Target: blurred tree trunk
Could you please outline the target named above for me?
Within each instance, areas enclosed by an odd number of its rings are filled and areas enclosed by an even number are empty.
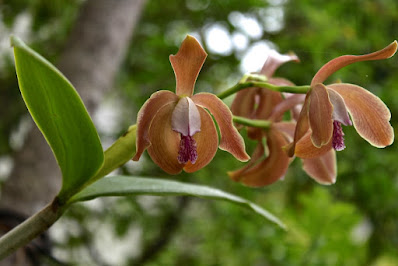
[[[79,16],[57,64],[58,67],[73,84],[81,96],[88,110],[92,114],[102,99],[105,93],[111,90],[115,75],[125,55],[133,31],[143,8],[145,0],[88,0],[83,5]],[[35,125],[29,133],[23,148],[16,153],[14,157],[15,166],[9,178],[3,188],[0,205],[1,209],[10,209],[26,215],[30,215],[39,210],[54,198],[60,187],[61,180],[60,171],[50,149]]]

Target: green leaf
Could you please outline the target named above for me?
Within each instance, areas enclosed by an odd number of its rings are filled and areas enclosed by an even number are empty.
[[[155,195],[159,196],[184,195],[193,196],[203,198],[228,201],[247,208],[262,216],[268,220],[276,224],[285,229],[285,225],[276,217],[256,204],[239,197],[214,188],[204,186],[200,185],[188,184],[170,180],[150,178],[145,178],[126,176],[110,176],[100,180],[87,187],[71,198],[70,203],[89,200],[103,196],[116,196],[139,195]]]
[[[63,76],[61,72],[45,59],[27,46],[19,39],[12,36],[11,43],[14,48],[15,62],[19,85],[22,96],[29,111],[32,117],[46,139],[54,154],[61,169],[63,180],[62,188],[59,197],[61,201],[65,200],[75,192],[91,177],[96,173],[103,163],[104,157],[102,148],[98,134],[88,113],[80,97],[70,82]]]

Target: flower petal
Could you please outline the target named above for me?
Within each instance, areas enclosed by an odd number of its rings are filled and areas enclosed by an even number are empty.
[[[330,101],[325,85],[319,83],[312,88],[310,92],[309,117],[309,121],[312,132],[311,139],[314,145],[319,148],[328,143],[332,137],[333,133],[333,121],[332,119],[333,107]]]
[[[163,90],[153,93],[149,99],[143,105],[138,113],[137,118],[137,124],[136,147],[136,153],[133,159],[134,161],[138,161],[144,150],[148,148],[151,144],[148,137],[148,131],[154,117],[159,110],[164,106],[171,103],[177,103],[179,97],[172,92]]]
[[[392,127],[389,122],[391,117],[391,114],[388,108],[378,97],[361,87],[356,85],[343,83],[341,84],[336,84],[328,85],[328,87],[341,95],[344,100],[348,110],[351,115],[354,126],[360,136],[366,140],[372,145],[379,148],[383,148],[392,144],[394,139],[394,132]]]
[[[302,159],[303,164],[303,168],[306,173],[320,184],[328,185],[336,183],[336,154],[333,148],[329,150],[329,151],[322,156],[310,159]]]
[[[301,94],[293,94],[295,95],[290,95],[275,106],[274,107],[268,119],[274,121],[281,121],[283,117],[283,115],[286,111],[294,109],[296,105],[302,104],[305,98],[305,96]]]
[[[275,106],[284,100],[283,99],[282,94],[279,92],[273,91],[266,89],[261,89],[259,92],[259,97],[260,95],[258,107],[255,111],[254,118],[257,119],[268,119],[272,112]],[[280,121],[282,117],[283,116],[275,117],[276,121]]]
[[[233,114],[237,116],[247,117],[248,118],[252,118],[252,116],[254,112],[256,101],[256,96],[258,89],[259,88],[246,88],[246,89],[239,91],[236,95],[231,105],[230,109]]]
[[[293,139],[296,126],[296,123],[291,121],[284,121],[280,122],[274,123],[271,125],[277,130],[283,133],[285,137],[288,141],[292,141]]]
[[[296,97],[300,99],[301,103],[297,104],[291,108],[291,116],[292,120],[293,120],[297,121],[299,117],[306,95],[302,94],[286,93],[282,93],[285,100],[286,100],[292,97]]]
[[[195,164],[188,162],[183,169],[187,172],[191,173],[196,171],[202,168],[208,164],[212,160],[215,155],[218,148],[218,136],[216,128],[213,120],[206,110],[198,106],[198,110],[199,110],[202,127],[200,132],[196,133],[193,137],[197,144],[197,152],[198,156]]]
[[[170,174],[176,174],[180,173],[184,165],[179,163],[177,159],[180,145],[180,134],[174,131],[171,126],[171,121],[172,113],[175,107],[174,103],[168,104],[162,107],[155,116],[151,124],[149,131],[149,138],[152,144],[147,149],[150,156],[154,162],[166,172]]]
[[[201,130],[201,118],[197,107],[192,100],[188,97],[182,97],[178,102],[173,112],[171,121],[173,130],[180,133],[184,136],[192,136]]]
[[[275,106],[283,101],[282,93],[273,91],[266,89],[259,89],[258,92],[259,99],[258,106],[254,111],[252,118],[257,119],[268,119],[270,116]],[[262,135],[262,129],[259,128],[249,127],[247,132],[250,139],[256,140],[261,139]],[[283,113],[275,117],[274,121],[280,121],[283,117]]]
[[[330,61],[323,66],[319,70],[315,75],[312,80],[311,85],[312,86],[318,83],[322,83],[332,74],[338,70],[344,67],[353,63],[363,61],[378,60],[385,59],[389,58],[394,55],[397,50],[397,41],[395,41],[383,49],[369,54],[354,56],[356,55],[346,55],[335,58]]]
[[[255,187],[259,187],[271,184],[283,177],[287,171],[290,159],[282,147],[286,145],[287,141],[281,132],[271,129],[267,135],[267,143],[269,150],[269,154],[267,158],[249,169],[243,173],[239,177],[235,176],[230,177],[235,178],[234,180],[242,183],[248,186]]]
[[[246,161],[250,159],[248,155],[245,150],[245,145],[244,141],[242,137],[234,126],[232,120],[232,114],[229,109],[227,105],[216,96],[212,94],[208,93],[198,93],[191,97],[194,103],[205,108],[207,108],[214,117],[218,125],[220,131],[221,139],[219,147],[223,150],[227,151],[240,161]]]
[[[207,56],[207,54],[197,40],[192,36],[188,35],[184,40],[181,45],[180,49],[176,55],[170,55],[169,59],[172,65],[175,74],[176,80],[176,94],[179,96],[186,96],[190,97],[193,93],[195,83],[198,75]]]
[[[351,126],[353,124],[352,123],[348,114],[348,111],[345,104],[344,100],[341,96],[341,95],[334,91],[335,90],[327,89],[330,101],[332,103],[333,107],[333,113],[332,118],[337,121],[347,126]]]
[[[308,132],[309,128],[309,121],[308,116],[310,101],[310,93],[307,93],[302,109],[298,118],[296,126],[294,135],[294,139],[292,143],[285,147],[289,156],[291,157],[295,155],[296,143]]]
[[[315,147],[311,140],[311,130],[310,130],[297,142],[295,150],[295,156],[296,156],[303,159],[309,158],[313,158],[318,157],[323,155],[331,149],[332,149],[332,137],[328,143],[319,148]]]
[[[268,56],[260,72],[262,74],[268,77],[271,77],[279,66],[285,63],[290,61],[294,61],[299,62],[299,60],[297,56],[293,53],[286,54],[284,55],[279,53],[275,50],[269,50]]]
[[[261,158],[265,156],[265,150],[262,141],[259,141],[253,153],[249,162],[243,167],[234,171],[228,171],[228,174],[231,179],[238,182],[245,173],[246,172],[251,168],[258,163]]]

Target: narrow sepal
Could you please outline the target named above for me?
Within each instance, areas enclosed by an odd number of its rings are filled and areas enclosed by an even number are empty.
[[[190,97],[193,93],[195,83],[198,75],[207,56],[207,54],[197,40],[192,36],[188,35],[184,40],[181,45],[180,49],[176,55],[170,55],[169,59],[173,68],[175,74],[176,80],[176,94],[179,96],[186,96]]]
[[[375,52],[363,55],[347,55],[341,56],[331,60],[323,66],[319,70],[315,75],[312,80],[311,85],[312,86],[318,83],[322,83],[332,74],[342,68],[353,63],[363,61],[378,60],[385,59],[389,58],[393,56],[397,50],[397,41],[394,41],[389,45],[385,48]]]
[[[270,50],[268,54],[268,56],[260,72],[262,74],[268,77],[271,77],[274,73],[277,68],[283,64],[290,61],[294,61],[299,62],[299,58],[293,53],[285,54],[281,54],[274,50]]]

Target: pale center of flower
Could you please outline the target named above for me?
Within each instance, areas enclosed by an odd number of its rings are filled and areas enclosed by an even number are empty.
[[[332,144],[333,148],[337,151],[340,151],[345,149],[344,138],[344,134],[342,128],[341,123],[337,121],[333,121],[333,135]]]
[[[197,142],[193,139],[193,135],[200,131],[201,123],[200,114],[198,108],[192,100],[188,97],[184,97],[180,99],[172,113],[172,129],[180,134],[181,137],[179,150],[177,159],[180,164],[186,164],[189,160],[193,165],[196,161],[198,156],[197,151]]]

